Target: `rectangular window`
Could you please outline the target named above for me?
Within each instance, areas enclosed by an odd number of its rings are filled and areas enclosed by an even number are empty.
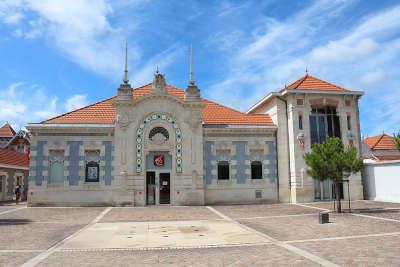
[[[350,130],[351,130],[351,116],[349,115],[347,115],[347,129]]]
[[[298,116],[299,130],[303,130],[303,115],[301,114]]]
[[[99,169],[100,155],[100,151],[98,150],[87,150],[89,151],[85,151],[86,173],[85,178],[85,182],[99,182]]]
[[[303,99],[297,99],[296,102],[298,106],[302,106],[304,103]]]
[[[64,150],[52,150],[50,151],[49,152],[49,178],[48,182],[49,184],[58,183],[63,183],[64,181]]]
[[[251,162],[251,179],[262,179],[262,165],[260,161],[255,161]]]
[[[218,164],[218,180],[229,180],[229,162],[227,161],[219,161]]]
[[[347,106],[347,107],[351,106],[351,101],[349,100],[345,100],[345,106]]]
[[[332,107],[326,107],[324,108],[313,108],[309,118],[310,124],[310,128],[311,144],[317,143],[321,143],[325,141],[327,137],[341,137],[340,128],[340,121],[339,117],[336,112],[336,108]]]
[[[3,176],[0,176],[0,193],[2,193],[3,189]]]

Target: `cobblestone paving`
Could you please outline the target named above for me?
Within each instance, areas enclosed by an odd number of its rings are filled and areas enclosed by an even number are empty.
[[[46,249],[55,243],[63,239],[83,227],[83,225],[59,224],[32,224],[28,223],[26,224],[4,224],[0,225],[0,249],[5,250],[38,249]]]
[[[230,217],[234,219],[252,217],[275,216],[286,215],[309,214],[315,213],[316,215],[318,212],[318,210],[311,208],[287,204],[263,204],[261,205],[244,205],[222,206],[214,206],[215,209]]]
[[[23,204],[15,205],[14,203],[10,204],[12,203],[1,203],[0,206],[0,213],[2,213],[2,212],[15,209],[20,208],[26,207],[27,206]]]
[[[153,221],[167,221],[194,220],[203,220],[222,219],[205,207],[180,207],[162,206],[157,207],[139,207],[129,208],[125,207],[121,208],[114,208],[99,222],[128,222]]]
[[[400,235],[392,236],[371,237],[355,239],[341,240],[334,240],[315,242],[296,243],[295,245],[312,253],[329,260],[337,264],[344,266],[400,266]]]
[[[358,210],[362,211],[368,209],[383,209],[387,208],[392,209],[400,209],[400,203],[379,202],[373,201],[369,201],[366,200],[362,201],[352,201],[350,204],[351,209],[354,210]],[[332,201],[329,201],[325,202],[320,202],[308,203],[304,205],[310,206],[332,210],[334,209],[334,202]],[[348,201],[342,201],[342,209],[348,209]]]
[[[18,253],[12,252],[0,252],[0,266],[3,267],[13,267],[18,266],[22,264],[31,258],[37,255],[40,252],[16,252]]]
[[[389,221],[346,214],[331,214],[331,223],[322,225],[318,224],[318,209],[286,204],[274,204],[272,205],[238,205],[213,207],[219,212],[245,225],[279,240],[289,242],[291,246],[297,247],[322,258],[343,266],[400,266],[400,234],[400,222]],[[58,250],[43,261],[41,266],[120,266],[249,266],[281,266],[285,265],[302,266],[313,266],[314,263],[295,253],[272,244],[230,247],[201,248],[135,251],[131,250],[76,250],[68,251]],[[25,250],[45,250],[84,227],[101,213],[106,208],[32,208],[28,207],[0,215],[0,266],[17,266],[39,253]],[[113,208],[102,218],[101,222],[197,220],[221,220],[221,218],[205,207],[176,207],[163,206],[148,208]],[[400,208],[400,204],[365,201],[354,201],[351,206],[360,209],[393,209]],[[399,219],[400,212],[389,210],[361,212],[361,215]],[[332,203],[312,203],[307,205],[325,207]],[[0,206],[0,212],[10,207],[14,209],[16,205]],[[373,234],[386,234],[372,237],[365,236],[353,237],[357,235],[370,235]]]
[[[248,226],[256,229],[281,241],[322,238],[355,235],[375,234],[380,233],[400,232],[400,223],[390,222],[369,218],[360,217],[349,214],[344,214],[340,215],[330,214],[330,224],[319,224],[317,216],[288,217],[284,218],[274,218],[251,220],[241,220],[241,222]]]
[[[400,224],[400,210],[398,211],[390,211],[382,212],[366,213],[362,213],[366,215],[371,215],[377,217],[386,218],[391,219],[398,220]]]
[[[101,212],[104,208],[100,207],[82,208],[40,208],[35,207],[31,208],[22,209],[12,212],[6,214],[0,215],[0,222],[5,219],[12,220],[28,220],[34,222],[53,222],[77,224],[86,224],[88,223]]]
[[[264,246],[236,247],[193,249],[167,250],[137,251],[113,251],[83,252],[57,252],[43,262],[40,266],[65,266],[65,264],[72,266],[110,266],[110,258],[113,266],[289,266],[319,266],[306,259],[274,245],[265,245]]]

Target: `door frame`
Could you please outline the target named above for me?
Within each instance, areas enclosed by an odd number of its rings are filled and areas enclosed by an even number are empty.
[[[155,174],[155,201],[154,205],[160,205],[160,176],[161,173],[168,173],[170,178],[169,184],[170,190],[170,205],[171,203],[172,197],[171,199],[172,186],[172,182],[171,176],[172,172],[169,170],[158,170],[150,169],[145,171],[146,175],[145,176],[145,193],[146,191],[145,198],[145,202],[146,206],[154,206],[152,205],[147,204],[147,172],[154,172]],[[161,204],[161,205],[165,205],[163,204]]]

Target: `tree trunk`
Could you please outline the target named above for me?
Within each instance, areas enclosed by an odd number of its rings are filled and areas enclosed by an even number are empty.
[[[340,189],[340,181],[339,179],[335,179],[335,190],[337,205],[337,212],[340,213],[342,212],[341,207]]]

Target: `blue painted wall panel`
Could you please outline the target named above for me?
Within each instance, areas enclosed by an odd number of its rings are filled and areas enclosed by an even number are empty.
[[[67,144],[69,147],[69,158],[68,156],[69,162],[68,170],[69,172],[68,179],[70,187],[71,186],[75,186],[79,185],[79,179],[80,181],[79,172],[79,166],[80,156],[79,154],[80,146],[82,142],[80,141],[68,141]]]

